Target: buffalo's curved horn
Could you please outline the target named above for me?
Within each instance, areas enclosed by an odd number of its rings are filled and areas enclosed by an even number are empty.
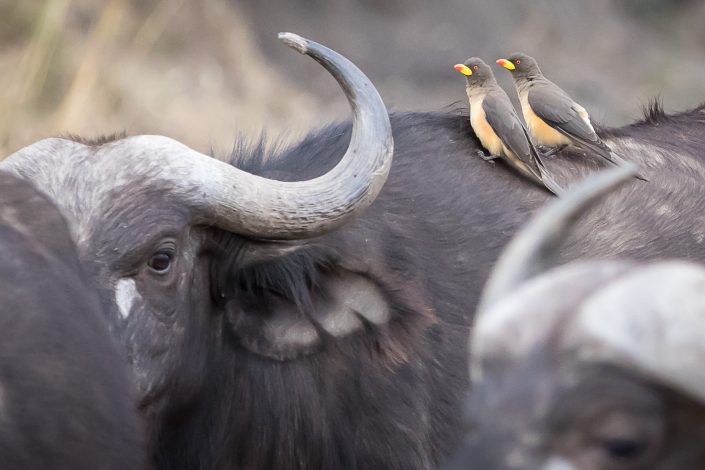
[[[287,45],[319,62],[339,83],[349,101],[353,113],[352,134],[348,149],[338,164],[326,174],[311,180],[296,182],[283,182],[264,178],[247,173],[211,158],[195,158],[195,166],[185,178],[197,183],[196,194],[190,194],[188,199],[197,206],[196,214],[224,229],[248,236],[272,239],[299,239],[319,235],[341,225],[372,203],[382,188],[390,169],[393,152],[393,141],[388,113],[379,94],[365,75],[345,57],[317,43],[291,33],[280,33],[279,38]]]
[[[482,312],[512,291],[519,285],[534,276],[548,269],[552,264],[557,247],[571,225],[580,215],[602,196],[626,181],[637,173],[637,167],[631,163],[625,164],[602,172],[582,182],[573,190],[541,210],[535,218],[517,234],[500,256],[484,290],[479,309]]]
[[[248,173],[196,151],[172,139],[162,136],[146,135],[130,137],[93,149],[79,142],[58,138],[46,139],[18,151],[2,162],[2,168],[29,178],[41,178],[42,168],[53,161],[53,175],[71,174],[78,168],[91,168],[100,179],[138,191],[156,191],[188,209],[194,223],[214,225],[232,232],[256,238],[290,240],[317,236],[338,227],[372,203],[385,183],[392,161],[393,143],[389,117],[380,96],[365,75],[343,56],[321,45],[290,33],[282,33],[279,38],[291,47],[312,57],[334,76],[345,93],[353,111],[352,134],[348,148],[340,162],[326,174],[308,181],[288,182],[272,180]],[[142,182],[135,181],[135,175],[141,175]]]

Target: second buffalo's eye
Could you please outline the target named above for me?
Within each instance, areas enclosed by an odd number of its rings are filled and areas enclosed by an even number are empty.
[[[623,462],[638,460],[645,452],[647,446],[645,442],[637,439],[624,437],[625,438],[614,438],[608,439],[603,442],[603,448],[607,455],[612,459]]]
[[[171,266],[173,254],[171,252],[163,251],[158,252],[154,253],[148,262],[148,266],[154,271],[158,273],[164,273],[169,270],[170,266]]]

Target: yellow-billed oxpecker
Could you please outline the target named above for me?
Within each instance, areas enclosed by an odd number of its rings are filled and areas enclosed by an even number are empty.
[[[523,53],[513,53],[506,59],[499,59],[495,62],[510,71],[513,77],[524,117],[535,143],[543,146],[554,147],[550,154],[554,153],[568,145],[572,144],[594,153],[611,163],[617,165],[623,160],[612,153],[610,149],[597,135],[585,108],[576,102],[562,89],[544,77],[535,59]]]
[[[500,157],[520,172],[555,194],[559,194],[563,191],[550,176],[541,160],[538,152],[530,140],[528,132],[521,121],[505,92],[499,87],[489,66],[479,58],[470,58],[462,64],[456,64],[455,69],[466,76],[466,90],[470,104],[470,117],[471,125],[482,146],[491,154],[487,156],[482,152],[477,152],[484,160],[491,160]]]

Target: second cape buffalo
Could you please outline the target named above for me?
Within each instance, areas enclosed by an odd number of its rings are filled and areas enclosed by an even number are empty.
[[[500,256],[485,288],[472,330],[471,349],[471,392],[467,407],[466,438],[450,470],[588,470],[680,470],[705,468],[705,371],[701,366],[705,353],[702,334],[705,329],[705,270],[702,265],[679,260],[643,262],[612,260],[571,262],[551,270],[553,254],[561,248],[561,240],[586,208],[599,202],[600,197],[635,173],[617,167],[581,182],[580,186],[545,208],[516,236]]]
[[[134,406],[135,392],[128,368],[122,359],[117,343],[111,338],[100,307],[100,300],[82,270],[65,220],[54,204],[28,182],[0,170],[0,467],[5,470],[47,469],[58,470],[119,470],[144,468],[145,458],[143,423]]]
[[[467,340],[471,316],[488,273],[506,241],[549,196],[498,163],[492,165],[474,157],[479,146],[466,116],[455,113],[399,113],[389,117],[374,87],[356,67],[335,52],[293,35],[283,35],[284,41],[317,60],[337,79],[352,105],[353,120],[315,131],[290,148],[270,156],[263,145],[237,145],[227,163],[202,154],[164,136],[142,136],[91,141],[66,138],[45,139],[13,153],[0,167],[32,181],[60,206],[68,219],[83,262],[101,288],[102,300],[141,388],[140,408],[149,422],[151,456],[156,468],[221,469],[425,469],[438,467],[460,440],[460,416],[467,383]],[[655,109],[647,120],[619,129],[599,132],[604,141],[626,159],[636,161],[650,182],[631,181],[582,218],[563,252],[565,258],[622,256],[644,259],[660,255],[705,260],[705,214],[705,107],[669,117]],[[546,163],[564,187],[598,168],[602,163],[567,150]]]

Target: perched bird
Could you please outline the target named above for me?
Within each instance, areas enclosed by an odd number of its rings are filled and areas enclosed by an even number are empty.
[[[472,128],[483,146],[491,155],[486,157],[482,151],[478,153],[485,161],[501,157],[514,168],[556,195],[563,191],[547,172],[538,152],[530,140],[528,132],[519,118],[506,93],[499,87],[489,66],[479,58],[470,58],[462,64],[457,64],[453,67],[466,77],[466,90],[470,104],[470,119]]]
[[[534,140],[539,145],[555,148],[547,154],[552,154],[571,144],[593,152],[611,163],[616,165],[622,162],[621,158],[613,154],[610,149],[597,135],[591,123],[589,115],[585,108],[569,97],[567,93],[543,76],[534,58],[522,53],[514,53],[507,59],[498,59],[496,63],[509,70],[512,74],[525,120]]]

